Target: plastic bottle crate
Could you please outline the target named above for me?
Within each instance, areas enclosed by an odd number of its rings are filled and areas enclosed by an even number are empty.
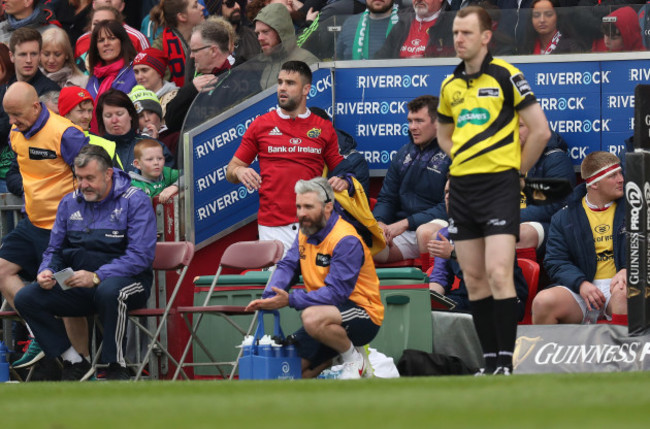
[[[274,337],[284,340],[285,338],[280,325],[280,316],[278,311],[259,311],[258,325],[253,340],[252,345],[246,345],[242,346],[244,349],[243,354],[239,361],[239,379],[244,380],[281,379],[301,379],[301,361],[293,345],[286,345],[282,346],[267,344],[259,345],[259,340],[263,337],[265,332],[264,325],[264,314],[272,314],[274,317]]]

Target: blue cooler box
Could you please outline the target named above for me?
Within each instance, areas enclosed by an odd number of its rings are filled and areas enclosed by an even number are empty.
[[[244,380],[279,379],[301,379],[301,360],[298,356],[295,347],[292,345],[283,346],[267,345],[259,345],[259,340],[265,335],[264,322],[264,314],[272,314],[274,317],[274,336],[283,340],[285,339],[280,323],[280,316],[278,311],[259,311],[258,324],[251,346],[244,346],[243,354],[239,361],[239,379]]]

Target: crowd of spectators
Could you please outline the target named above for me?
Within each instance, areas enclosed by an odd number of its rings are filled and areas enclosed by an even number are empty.
[[[176,161],[181,150],[179,132],[204,122],[242,100],[276,84],[282,65],[288,61],[301,61],[309,65],[327,59],[345,60],[454,57],[452,25],[456,11],[472,3],[484,7],[493,19],[493,38],[489,48],[497,55],[543,55],[565,53],[639,51],[649,48],[650,21],[645,3],[592,0],[469,0],[170,0],[149,0],[140,2],[121,0],[4,0],[0,5],[0,100],[13,83],[24,82],[32,86],[47,112],[65,117],[82,130],[90,142],[104,146],[115,165],[143,183],[165,183],[156,187],[166,202],[178,188],[170,178],[177,178]],[[8,143],[11,127],[8,113],[0,105],[0,192],[9,191],[21,196],[26,193],[14,150]],[[540,227],[522,227],[522,239],[531,239],[538,250],[544,244],[552,213],[526,220]],[[555,135],[546,156],[566,151],[566,145]],[[156,160],[156,167],[143,169],[145,155]],[[426,239],[412,253],[426,254]],[[535,211],[523,203],[521,214]],[[441,191],[436,204],[443,204]],[[413,215],[405,212],[398,220]],[[162,156],[164,167],[157,165]]]

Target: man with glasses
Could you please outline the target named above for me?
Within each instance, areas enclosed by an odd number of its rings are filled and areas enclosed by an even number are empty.
[[[184,115],[178,112],[188,112],[195,98],[201,94],[206,96],[206,103],[192,109],[192,115],[188,115],[187,122],[185,128],[188,129],[203,122],[230,105],[239,100],[240,78],[235,83],[231,73],[231,63],[229,58],[233,45],[230,26],[224,19],[204,21],[193,29],[189,44],[190,50],[190,58],[194,61],[195,71],[195,77],[181,88],[175,98],[169,102],[165,116],[165,122],[170,132],[180,131],[183,125]],[[219,92],[214,92],[218,88]]]

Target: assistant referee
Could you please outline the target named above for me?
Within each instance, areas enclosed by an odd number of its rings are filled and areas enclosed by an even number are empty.
[[[452,158],[450,169],[449,235],[455,243],[455,248],[467,287],[475,326],[483,351],[485,366],[479,374],[510,374],[517,329],[517,301],[513,279],[513,262],[515,258],[515,245],[519,231],[520,175],[532,167],[542,152],[550,136],[550,132],[546,118],[523,74],[516,68],[506,62],[492,57],[488,49],[492,34],[492,20],[483,8],[472,6],[460,9],[454,20],[453,27],[454,48],[462,62],[442,84],[438,112],[438,143]],[[530,130],[526,145],[521,148],[518,128],[519,116]]]

